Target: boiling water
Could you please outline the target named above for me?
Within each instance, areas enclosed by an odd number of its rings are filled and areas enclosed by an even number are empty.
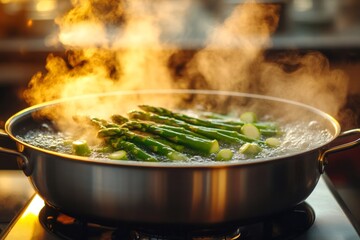
[[[283,132],[283,136],[280,137],[281,143],[280,147],[274,148],[266,148],[256,156],[259,158],[272,157],[287,155],[305,151],[313,149],[319,147],[323,145],[331,140],[333,136],[328,130],[321,127],[319,123],[315,121],[308,123],[286,124],[280,128]]]
[[[282,124],[280,130],[284,133],[279,138],[281,142],[281,146],[274,148],[265,148],[258,154],[250,158],[243,154],[239,153],[240,145],[229,145],[221,144],[219,148],[229,148],[233,150],[234,155],[231,161],[233,162],[263,158],[269,158],[290,155],[317,148],[329,142],[333,137],[329,131],[325,129],[316,121],[312,121],[307,123],[303,122],[287,124]],[[38,129],[30,131],[24,136],[16,136],[21,140],[31,145],[52,151],[67,154],[72,154],[71,136],[65,134],[60,132],[55,132],[46,126],[42,129]],[[188,162],[205,162],[214,161],[215,157],[215,153],[208,156],[197,155],[193,153],[188,153],[190,161]],[[104,153],[96,150],[99,146],[90,146],[94,150],[89,158],[100,159],[108,159],[107,157],[108,153]],[[158,157],[159,161],[167,161],[166,157]]]

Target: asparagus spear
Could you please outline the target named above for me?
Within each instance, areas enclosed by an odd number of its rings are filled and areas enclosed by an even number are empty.
[[[258,140],[245,135],[235,131],[230,130],[218,129],[218,132],[225,135],[231,136],[235,138],[237,138],[243,141],[244,142],[255,142],[261,145],[265,144],[262,140]]]
[[[272,122],[252,122],[256,127],[262,130],[269,130],[278,131],[278,126],[276,123]],[[246,124],[247,122],[242,121],[238,120],[230,119],[212,119],[211,121],[215,123],[222,123],[230,125],[234,125],[237,126]]]
[[[226,115],[214,113],[212,112],[202,112],[199,114],[203,117],[211,119],[211,121],[215,122],[228,124],[233,125],[243,125],[247,123],[254,123],[254,124],[258,129],[265,130],[269,132],[276,133],[278,130],[278,125],[274,122],[259,122],[258,123],[256,114],[252,112],[245,112],[239,116],[240,120],[238,120],[233,116]]]
[[[102,119],[94,117],[90,119],[91,121],[92,122],[96,124],[99,128],[116,128],[120,126],[118,124],[107,121],[104,119]]]
[[[221,114],[213,112],[209,112],[203,111],[200,114],[200,115],[202,118],[206,118],[214,120],[214,119],[219,120],[224,120],[228,119],[227,120],[232,117],[232,116]]]
[[[157,141],[164,144],[169,146],[175,150],[179,152],[184,152],[185,150],[185,146],[178,144],[177,144],[166,139],[161,137],[161,136],[156,135],[152,135],[153,138]]]
[[[177,132],[186,134],[191,135],[195,137],[206,139],[210,139],[209,138],[203,135],[201,135],[195,132],[193,132],[182,127],[176,126],[174,126],[162,124],[163,125],[157,125],[160,127],[165,128],[169,130]]]
[[[123,149],[127,151],[133,155],[135,159],[146,161],[156,162],[157,160],[155,157],[147,153],[138,147],[134,144],[130,142],[124,140],[120,138],[114,138],[110,139],[110,141],[111,145],[117,150],[119,150]]]
[[[154,124],[134,121],[131,121],[123,125],[131,129],[136,129],[147,132],[150,132],[166,138],[171,141],[181,144],[185,145],[195,150],[210,154],[219,151],[219,145],[217,140],[208,140],[200,138],[190,135],[169,130],[170,129],[163,128]]]
[[[180,153],[168,146],[162,143],[157,141],[151,137],[139,135],[128,130],[123,128],[105,128],[100,130],[99,133],[100,136],[112,136],[116,135],[123,136],[126,140],[135,144],[143,146],[151,151],[164,156],[171,160],[187,160],[187,157],[183,154]]]
[[[257,127],[262,135],[267,136],[273,136],[281,134],[281,133],[277,124],[273,122],[253,122],[252,124]],[[248,123],[244,121],[225,119],[211,119],[211,122],[214,123],[218,123],[222,124],[231,125],[238,127],[246,124]]]
[[[161,107],[157,107],[146,105],[138,105],[140,106],[138,107],[147,112],[149,112],[157,114],[161,116],[166,116],[174,118],[191,124],[203,126],[212,128],[216,128],[241,132],[241,128],[244,123],[238,125],[230,124],[229,124],[225,122],[214,121],[210,119],[206,119],[206,120],[189,116],[181,113],[177,113]],[[260,129],[261,132],[265,130],[264,132],[267,134],[274,134],[278,132],[274,129]]]
[[[206,127],[193,125],[180,120],[169,117],[162,116],[151,113],[139,111],[133,111],[129,113],[129,117],[132,119],[152,121],[158,123],[164,124],[167,126],[160,126],[162,127],[179,132],[190,134],[192,132],[200,135],[200,137],[205,136],[205,137],[215,139],[229,143],[234,143],[243,144],[245,139],[248,141],[254,141],[254,139],[247,138],[236,132],[234,132],[230,137],[229,132],[225,131],[221,131],[221,129],[210,128]],[[191,131],[190,133],[185,131],[185,129]]]
[[[118,114],[115,114],[111,116],[111,120],[115,123],[119,125],[121,125],[129,121],[127,118],[122,116]]]

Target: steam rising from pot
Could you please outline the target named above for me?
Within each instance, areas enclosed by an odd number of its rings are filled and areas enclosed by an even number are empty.
[[[24,95],[27,102],[34,104],[77,95],[120,90],[147,89],[194,88],[227,90],[265,94],[299,101],[314,106],[335,116],[340,108],[344,104],[347,91],[347,78],[341,71],[332,69],[328,61],[322,54],[315,52],[303,54],[291,53],[270,61],[265,56],[266,50],[271,44],[271,34],[276,30],[279,20],[280,5],[253,1],[244,2],[234,7],[226,14],[204,10],[204,1],[153,1],[147,0],[125,1],[73,0],[73,10],[56,20],[61,30],[57,39],[67,48],[66,58],[52,55],[48,57],[46,66],[47,72],[37,74],[32,78]],[[114,110],[111,106],[107,114],[112,114]],[[74,114],[67,109],[68,114]],[[78,106],[74,111],[79,112]]]

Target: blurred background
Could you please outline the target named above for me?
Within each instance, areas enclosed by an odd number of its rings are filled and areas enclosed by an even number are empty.
[[[325,55],[329,60],[331,68],[337,68],[343,70],[349,79],[349,84],[346,101],[340,112],[339,120],[343,130],[360,127],[360,0],[263,0],[264,4],[278,4],[280,8],[280,18],[278,26],[271,38],[271,44],[265,51],[265,58],[276,61],[285,53],[294,51],[298,52],[319,51]],[[65,49],[57,40],[58,27],[54,20],[72,8],[72,3],[68,0],[0,0],[0,125],[2,129],[5,122],[11,115],[28,106],[22,97],[22,93],[27,86],[33,75],[40,71],[45,71],[46,58],[51,53],[61,56],[65,54]],[[332,156],[326,170],[343,201],[360,222],[360,209],[358,205],[360,197],[360,152],[359,147],[346,154]],[[222,21],[237,4],[242,4],[242,0],[198,0],[203,7],[203,11],[207,12],[207,21]],[[206,23],[194,22],[198,23],[191,25],[193,36],[184,40],[184,46],[189,52],[201,46],[201,39],[206,36]],[[17,169],[15,161],[4,161],[1,155],[0,169]]]
[[[263,3],[277,4],[281,7],[279,25],[271,37],[271,44],[266,50],[265,58],[277,60],[285,53],[293,51],[307,51],[312,50],[321,51],[329,60],[332,68],[338,68],[344,71],[349,77],[348,100],[343,112],[346,116],[348,105],[355,113],[355,117],[342,123],[344,129],[352,128],[359,124],[358,111],[360,88],[359,78],[360,18],[360,1],[356,0],[259,0]],[[0,0],[0,79],[1,101],[0,112],[0,125],[3,126],[5,120],[14,113],[26,106],[20,96],[34,74],[40,71],[45,71],[46,58],[51,53],[62,56],[66,50],[57,40],[58,26],[54,20],[71,9],[72,5],[70,0]],[[202,39],[206,37],[207,31],[207,26],[213,22],[225,19],[235,6],[242,3],[242,0],[194,0],[201,3],[202,11],[209,13],[199,21],[192,16],[192,24],[188,24],[187,35],[179,42],[188,50],[195,49],[201,47]]]

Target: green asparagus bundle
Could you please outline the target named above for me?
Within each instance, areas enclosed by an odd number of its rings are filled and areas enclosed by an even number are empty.
[[[164,108],[145,105],[138,106],[144,111],[132,111],[128,113],[128,118],[117,114],[111,115],[111,121],[98,118],[91,118],[91,122],[99,128],[98,137],[102,138],[104,143],[112,149],[112,154],[108,158],[117,160],[135,159],[143,161],[158,161],[165,159],[172,161],[187,161],[195,155],[200,155],[218,161],[227,161],[232,159],[234,155],[234,147],[238,148],[238,153],[248,155],[252,157],[259,153],[263,148],[276,147],[280,145],[279,140],[274,137],[266,138],[270,135],[273,136],[279,134],[278,126],[274,123],[262,122],[257,122],[256,114],[249,112],[244,113],[239,120],[231,119],[219,114],[213,118],[209,117],[205,119],[198,117],[193,117],[180,113],[171,111]]]
[[[138,147],[134,144],[130,142],[122,140],[121,138],[113,138],[109,140],[111,144],[116,150],[121,149],[123,149],[127,151],[133,155],[134,157],[135,158],[144,161],[149,161],[153,162],[158,161],[157,158],[147,153],[140,148]]]

